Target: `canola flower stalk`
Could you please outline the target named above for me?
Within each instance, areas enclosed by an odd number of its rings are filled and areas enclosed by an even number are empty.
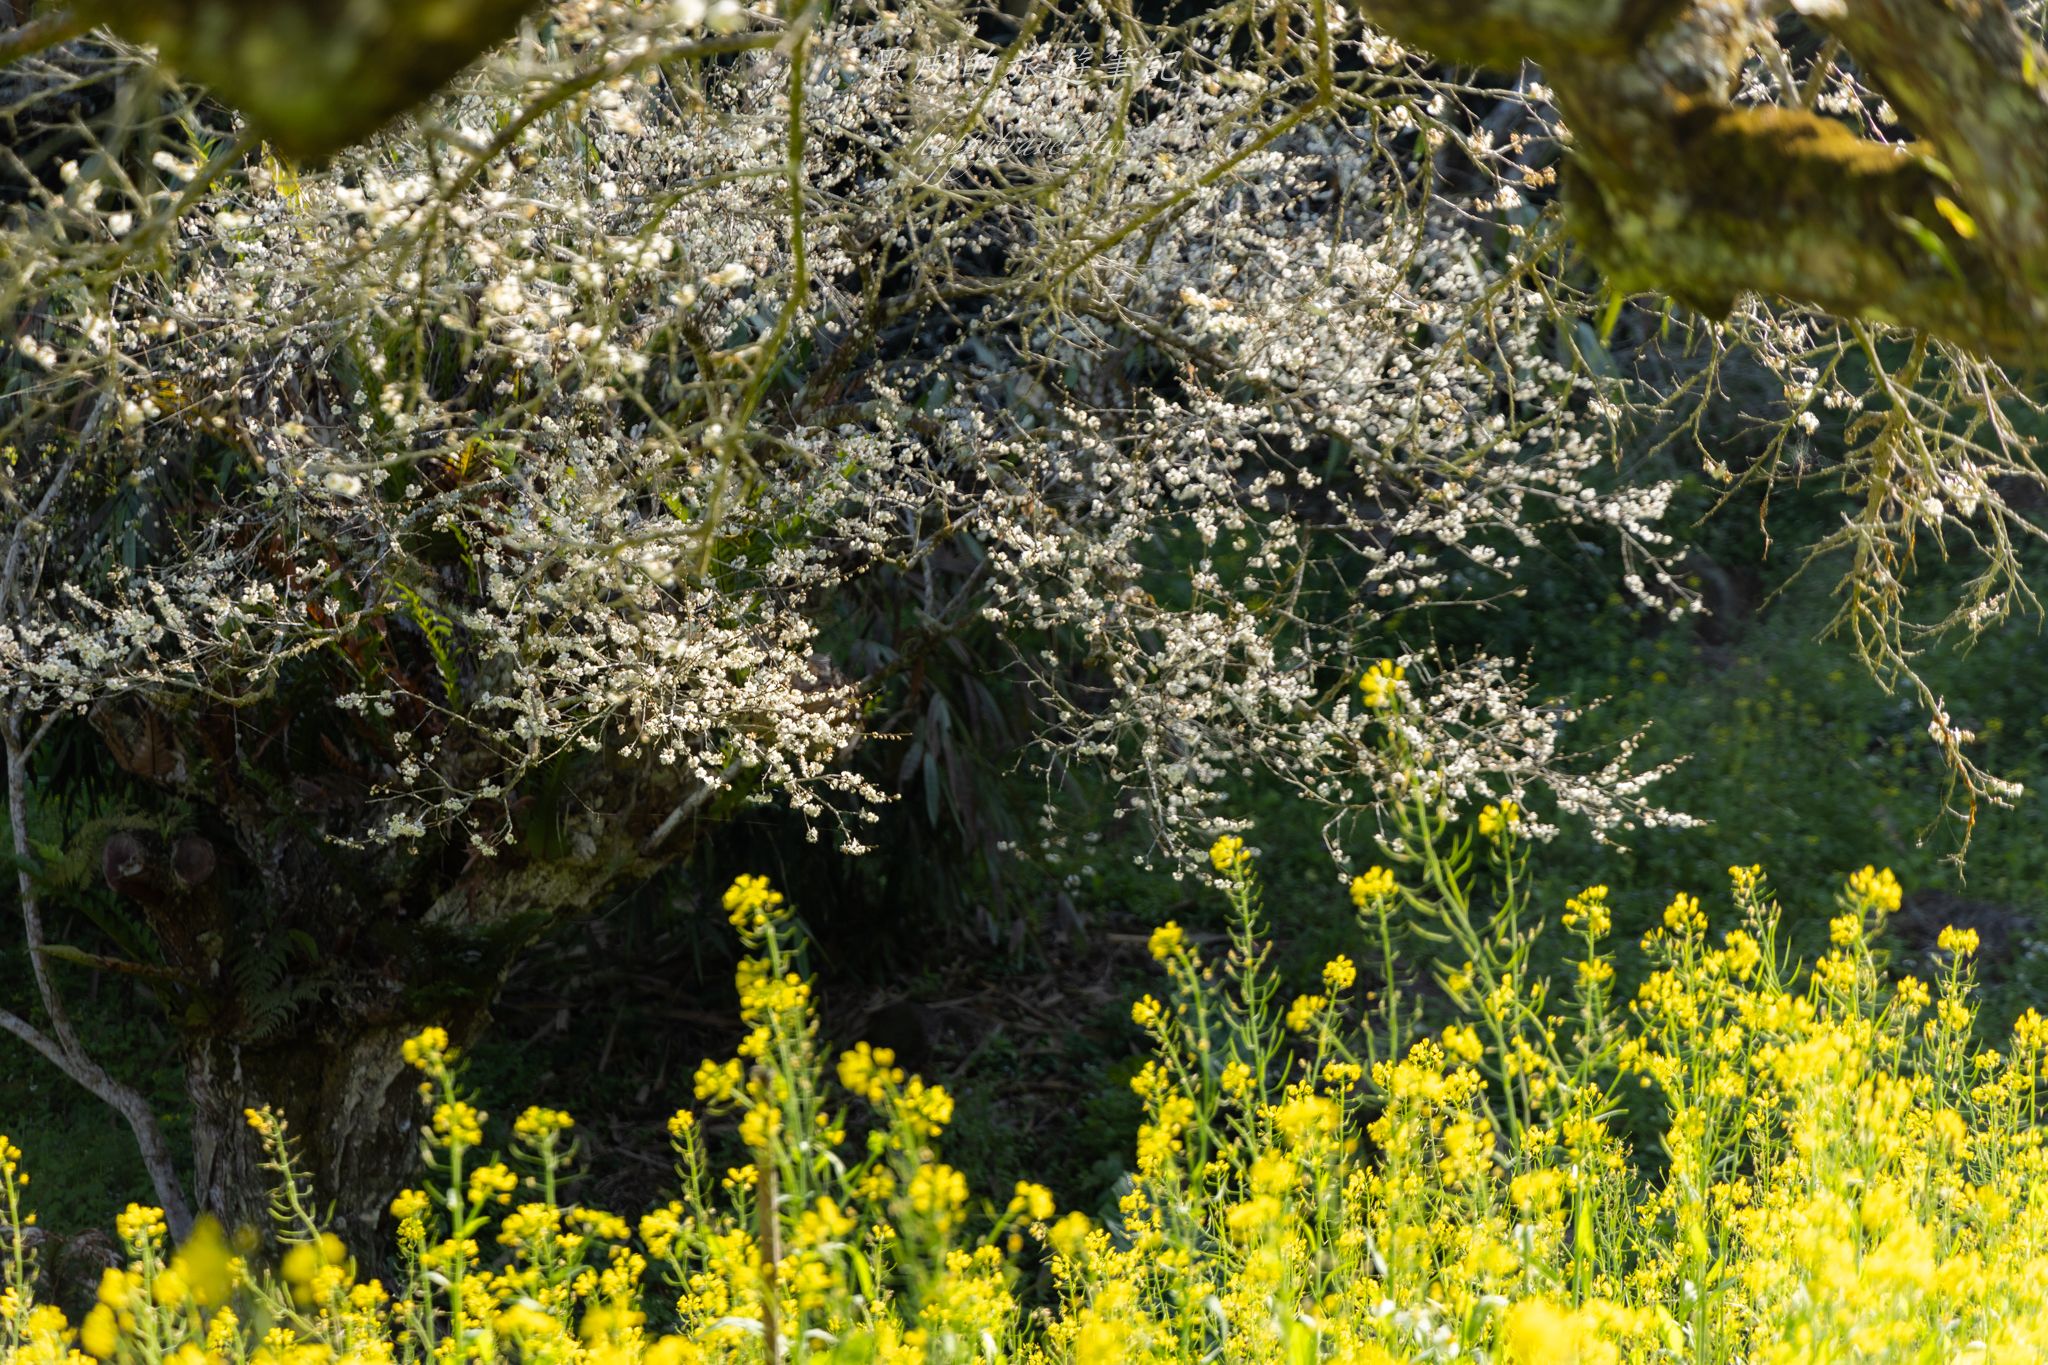
[[[1217,962],[1171,922],[1148,943],[1166,983],[1135,1011],[1154,1052],[1132,1083],[1144,1110],[1123,1195],[1107,1220],[1069,1209],[1042,1183],[979,1193],[941,1153],[952,1097],[864,1042],[829,1058],[820,1044],[800,930],[766,879],[742,878],[727,903],[750,953],[738,968],[744,1041],[697,1072],[696,1103],[669,1120],[679,1189],[636,1221],[568,1199],[577,1125],[569,1112],[535,1105],[517,1115],[502,1156],[444,1032],[424,1029],[404,1050],[420,1075],[428,1181],[395,1197],[396,1249],[380,1279],[317,1223],[281,1119],[252,1111],[278,1182],[276,1255],[207,1222],[173,1247],[160,1211],[135,1205],[116,1220],[126,1264],[108,1272],[81,1321],[38,1299],[20,1147],[0,1138],[0,1192],[11,1234],[0,1254],[0,1359],[11,1365],[323,1365],[477,1361],[674,1365],[713,1361],[920,1362],[1486,1362],[1490,1365],[1815,1365],[1820,1361],[2015,1363],[2048,1356],[2048,1214],[2038,1107],[2048,1022],[2029,1010],[1998,1049],[1974,1040],[1973,933],[1945,930],[1933,981],[1886,975],[1871,942],[1900,895],[1890,873],[1867,867],[1846,880],[1827,952],[1806,969],[1786,962],[1763,869],[1731,868],[1731,927],[1689,893],[1674,897],[1639,944],[1650,970],[1628,1004],[1616,1000],[1615,893],[1598,885],[1566,900],[1552,931],[1531,903],[1519,809],[1499,801],[1462,819],[1418,801],[1353,895],[1383,980],[1338,954],[1311,989],[1285,1002],[1264,941],[1255,852],[1228,835],[1211,852],[1232,924]],[[1416,935],[1432,935],[1456,959],[1455,1019],[1427,1018],[1393,978]],[[1558,984],[1534,976],[1530,946],[1560,930],[1577,946]]]

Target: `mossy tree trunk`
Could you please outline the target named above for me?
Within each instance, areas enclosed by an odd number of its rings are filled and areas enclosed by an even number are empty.
[[[146,920],[161,963],[102,965],[145,968],[180,1040],[193,1128],[194,1208],[235,1225],[264,1225],[273,1177],[245,1111],[266,1106],[282,1117],[315,1202],[351,1247],[371,1248],[387,1202],[409,1175],[419,1149],[416,1080],[401,1063],[401,1043],[422,1027],[439,1024],[461,1045],[483,1033],[494,1000],[517,956],[556,919],[588,911],[613,889],[643,879],[688,848],[707,796],[680,788],[669,773],[593,761],[577,775],[574,810],[528,813],[545,830],[488,858],[446,840],[418,848],[337,843],[332,831],[366,825],[363,798],[331,776],[272,783],[211,753],[209,722],[135,705],[100,710],[95,723],[120,765],[198,813],[194,827],[173,837],[124,830],[107,839],[99,856],[102,878]]]
[[[2048,62],[1999,0],[1807,0],[1775,5],[1754,0],[1371,0],[1368,13],[1388,30],[1449,60],[1510,69],[1525,60],[1539,64],[1572,136],[1567,208],[1580,240],[1622,290],[1655,289],[1714,314],[1750,291],[1786,297],[1842,315],[1917,328],[2003,361],[2030,364],[2041,358],[2048,321]],[[1881,145],[1809,107],[1737,108],[1731,101],[1740,70],[1780,14],[1796,11],[1838,42],[1862,80],[1886,94],[1913,135],[1910,145]]]

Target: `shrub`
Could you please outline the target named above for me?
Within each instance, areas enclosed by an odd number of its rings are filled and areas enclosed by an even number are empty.
[[[951,1099],[864,1043],[827,1063],[795,921],[765,878],[739,878],[724,903],[749,951],[739,970],[745,1041],[695,1073],[697,1102],[670,1121],[681,1190],[637,1223],[565,1197],[578,1145],[567,1113],[531,1107],[514,1122],[507,1156],[485,1156],[484,1121],[444,1032],[428,1028],[405,1047],[420,1076],[430,1188],[400,1192],[392,1274],[371,1280],[309,1208],[283,1121],[251,1113],[275,1164],[280,1255],[261,1269],[209,1222],[173,1249],[157,1211],[132,1207],[118,1222],[129,1264],[108,1272],[82,1324],[32,1299],[18,1150],[0,1140],[0,1177],[13,1234],[0,1331],[6,1359],[147,1362],[386,1360],[1049,1360],[1650,1361],[2031,1361],[2048,1342],[2048,1285],[2039,1256],[2048,1228],[2036,1110],[2047,1022],[2029,1011],[2002,1051],[1973,1044],[1972,934],[1950,930],[1938,980],[1889,977],[1876,942],[1900,891],[1890,872],[1866,868],[1846,880],[1825,954],[1809,968],[1788,967],[1777,948],[1781,913],[1759,868],[1731,869],[1734,926],[1714,937],[1698,898],[1679,893],[1641,944],[1650,972],[1631,1004],[1617,1001],[1608,888],[1587,888],[1545,929],[1528,900],[1528,818],[1508,800],[1455,820],[1420,782],[1391,817],[1386,858],[1350,884],[1373,972],[1340,955],[1312,990],[1284,1001],[1262,943],[1253,852],[1235,836],[1217,840],[1210,861],[1232,912],[1228,946],[1214,959],[1171,922],[1151,935],[1167,986],[1133,1006],[1154,1054],[1134,1083],[1146,1110],[1125,1192],[1109,1218],[1062,1210],[1041,1185],[979,1198],[939,1152]],[[1403,980],[1404,935],[1438,943],[1435,988]],[[1553,982],[1529,968],[1542,935],[1569,939],[1577,959]],[[1424,1026],[1423,995],[1454,1018]],[[1655,1145],[1628,1141],[1630,1109]]]

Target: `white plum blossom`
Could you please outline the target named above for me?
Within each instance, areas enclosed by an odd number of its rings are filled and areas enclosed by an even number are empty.
[[[855,842],[861,807],[886,799],[850,762],[878,665],[841,654],[834,603],[884,567],[922,583],[933,627],[994,626],[1036,699],[1047,761],[1102,764],[1169,838],[1215,817],[1226,786],[1259,767],[1342,809],[1369,809],[1382,780],[1343,686],[1402,645],[1394,613],[1504,591],[1547,526],[1612,541],[1643,600],[1684,604],[1657,560],[1669,484],[1615,469],[1615,387],[1559,340],[1558,303],[1534,257],[1493,228],[1521,145],[1464,125],[1425,64],[1334,8],[1335,68],[1232,44],[1281,10],[1209,21],[1150,45],[1064,20],[1004,42],[966,42],[939,5],[778,22],[736,7],[563,0],[406,128],[319,169],[286,167],[251,144],[209,166],[166,144],[144,159],[162,179],[129,187],[75,167],[11,221],[1,251],[35,265],[9,345],[40,381],[8,401],[16,464],[0,492],[26,557],[0,625],[0,695],[26,715],[134,696],[257,700],[291,665],[346,655],[357,678],[330,701],[361,722],[367,813],[332,837],[375,843],[453,827],[486,854],[512,836],[520,783],[577,751],[674,771],[685,789],[777,796]],[[1620,768],[1573,775],[1556,717],[1526,701],[1505,664],[1442,660],[1410,721],[1453,797],[1543,785],[1600,831],[1661,817]],[[116,573],[94,528],[124,518],[137,552]],[[1470,192],[1424,184],[1456,147]],[[166,243],[160,256],[108,247],[108,234]]]

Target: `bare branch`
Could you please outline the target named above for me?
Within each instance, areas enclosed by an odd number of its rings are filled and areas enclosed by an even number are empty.
[[[0,65],[5,65],[81,36],[94,27],[91,19],[74,11],[60,10],[0,32]]]
[[[42,925],[40,897],[31,869],[33,852],[28,833],[27,806],[29,749],[23,741],[22,715],[14,710],[4,720],[5,766],[11,849],[17,864],[17,895],[32,972],[52,1032],[47,1035],[13,1012],[0,1008],[0,1027],[28,1044],[76,1083],[121,1114],[131,1127],[159,1203],[175,1236],[184,1237],[193,1218],[170,1149],[153,1108],[140,1092],[115,1079],[90,1057],[77,1035],[61,993],[51,973]]]

